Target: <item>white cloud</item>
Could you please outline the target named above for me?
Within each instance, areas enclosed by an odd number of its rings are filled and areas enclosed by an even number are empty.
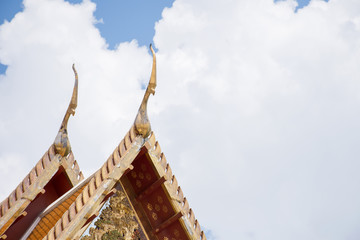
[[[155,118],[162,124],[156,127],[160,139],[171,138],[163,148],[175,164],[174,169],[181,169],[179,178],[202,224],[211,229],[218,239],[260,239],[355,239],[359,237],[357,218],[360,209],[357,205],[360,195],[356,189],[360,179],[357,173],[359,153],[356,140],[359,135],[359,80],[360,40],[359,17],[360,3],[353,1],[312,1],[309,6],[294,13],[296,3],[292,1],[273,3],[269,1],[241,1],[211,2],[179,0],[174,3],[173,8],[163,11],[163,18],[156,26],[155,44],[159,51],[159,83],[158,95],[155,101],[165,109]]]
[[[326,239],[359,239],[360,194],[357,189],[360,178],[358,173],[360,152],[358,146],[360,107],[360,67],[360,2],[348,0],[326,2],[315,0],[295,14],[296,1],[274,2],[269,0],[247,1],[210,1],[176,0],[171,8],[164,10],[162,19],[156,25],[155,44],[158,50],[158,82],[157,93],[149,102],[149,113],[154,131],[199,221],[217,239],[255,239],[259,240],[280,239]],[[145,47],[139,47],[136,42],[120,43],[116,51],[108,50],[106,44],[93,24],[97,21],[93,16],[95,5],[88,1],[78,5],[71,5],[62,1],[27,1],[23,12],[16,15],[12,21],[0,26],[0,62],[9,65],[5,76],[0,78],[0,102],[5,103],[0,105],[0,161],[13,155],[21,156],[22,169],[30,169],[54,139],[69,100],[73,83],[71,64],[75,61],[80,79],[79,103],[76,115],[69,121],[69,133],[74,152],[80,166],[87,176],[105,160],[131,125],[143,93],[139,86],[149,78],[151,59]],[[15,173],[3,170],[5,179],[10,174],[22,179],[23,172]],[[19,183],[15,181],[4,188],[9,192]]]

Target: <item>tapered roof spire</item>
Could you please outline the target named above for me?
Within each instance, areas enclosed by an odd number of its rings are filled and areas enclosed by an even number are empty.
[[[147,104],[150,94],[155,94],[156,82],[156,56],[151,44],[150,43],[150,47],[153,57],[153,63],[151,75],[148,86],[145,93],[137,115],[134,123],[135,127],[136,133],[143,136],[144,138],[148,137],[151,131],[151,127],[150,122],[148,118],[147,111]]]
[[[69,105],[62,122],[57,136],[56,137],[54,142],[56,153],[60,154],[62,157],[67,156],[70,152],[71,148],[67,132],[67,125],[70,115],[74,115],[75,114],[75,110],[77,106],[78,90],[78,76],[74,65],[74,63],[72,67],[75,75],[75,82],[72,96]]]

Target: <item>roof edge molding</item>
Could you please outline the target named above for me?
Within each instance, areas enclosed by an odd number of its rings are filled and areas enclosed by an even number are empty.
[[[149,119],[147,113],[147,104],[150,94],[155,94],[156,82],[156,56],[151,44],[150,43],[150,47],[153,57],[153,61],[152,70],[149,82],[145,93],[142,102],[140,106],[134,123],[136,135],[142,135],[143,138],[147,138],[150,135],[151,131],[151,127]]]
[[[68,121],[70,117],[70,115],[75,115],[75,110],[77,106],[78,90],[78,76],[75,67],[74,63],[72,66],[75,76],[75,82],[71,99],[69,105],[62,122],[58,133],[56,137],[54,142],[55,148],[56,153],[60,154],[62,157],[66,156],[70,153],[71,149],[70,142],[68,137],[67,128]]]

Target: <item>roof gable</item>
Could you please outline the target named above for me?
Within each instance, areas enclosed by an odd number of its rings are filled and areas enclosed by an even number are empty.
[[[78,165],[71,150],[67,134],[67,124],[70,114],[74,114],[77,103],[77,94],[78,76],[73,65],[75,76],[75,84],[72,98],[63,120],[57,136],[54,142],[49,149],[37,163],[31,171],[9,196],[4,201],[0,203],[0,236],[3,238],[10,237],[15,239],[20,237],[19,229],[27,228],[40,212],[41,212],[54,201],[78,183],[83,177]]]

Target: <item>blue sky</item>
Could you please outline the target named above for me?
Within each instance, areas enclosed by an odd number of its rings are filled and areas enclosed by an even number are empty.
[[[94,0],[97,6],[95,13],[95,18],[103,20],[103,23],[98,23],[97,27],[100,31],[102,36],[106,39],[110,49],[112,49],[120,42],[136,39],[140,45],[147,45],[151,43],[155,32],[154,27],[155,22],[161,18],[161,13],[165,7],[171,7],[174,0],[159,0],[155,1],[139,0],[108,0],[104,1]],[[5,20],[10,21],[16,13],[22,10],[22,0],[2,0],[0,3],[0,24]],[[310,0],[297,0],[298,4],[297,10],[309,5]],[[3,74],[7,67],[0,63],[0,74]],[[70,3],[80,3],[80,0],[69,0]],[[283,0],[274,0],[278,2]]]
[[[76,115],[69,120],[69,135],[76,159],[85,177],[96,171],[117,145],[133,122],[144,92],[141,88],[149,79],[152,59],[147,47],[152,41],[156,47],[158,84],[155,95],[149,101],[148,114],[155,134],[191,207],[210,240],[240,239],[245,240],[319,240],[360,239],[359,147],[360,125],[360,0],[301,1],[302,8],[294,11],[294,1],[246,0],[192,0],[158,1],[156,6],[148,6],[146,2],[120,2],[116,8],[112,1],[99,1],[97,6],[88,1],[73,5],[61,0],[27,0],[22,10],[20,1],[0,1],[2,14],[10,23],[0,25],[0,57],[8,66],[6,73],[0,76],[0,174],[8,182],[0,187],[0,197],[5,198],[34,165],[54,139],[67,106],[74,80],[71,65],[75,63],[79,76],[79,102]],[[93,16],[104,21],[94,25]],[[20,10],[18,17],[11,19]]]
[[[161,13],[165,7],[171,7],[174,0],[159,0],[155,1],[139,0],[105,0],[107,1],[94,0],[97,6],[95,13],[95,17],[99,20],[102,20],[95,26],[100,30],[101,34],[106,40],[112,50],[118,43],[135,39],[138,41],[139,45],[144,45],[148,46],[152,41],[155,32],[154,27],[155,22],[161,18]],[[18,11],[22,11],[22,0],[0,0],[0,23],[4,23],[4,20],[10,21]],[[0,63],[0,74],[4,73],[7,67]],[[70,3],[80,3],[80,0],[69,0]]]
[[[136,0],[132,1],[128,0],[109,0],[105,1],[93,0],[97,5],[97,9],[95,12],[96,19],[103,19],[104,23],[97,26],[100,30],[103,37],[104,36],[112,49],[117,42],[128,41],[133,39],[137,39],[140,45],[146,45],[151,42],[154,35],[154,23],[160,19],[162,11],[164,7],[171,7],[174,0],[160,0],[156,1]],[[0,24],[5,20],[10,21],[16,13],[22,10],[22,0],[2,0],[0,3]],[[298,8],[302,8],[308,4],[310,0],[297,0],[299,5]],[[82,2],[79,0],[70,0],[67,2],[76,3]]]
[[[137,39],[140,45],[147,45],[151,43],[155,32],[154,29],[154,23],[160,19],[162,10],[166,7],[171,7],[174,0],[159,0],[155,1],[137,0],[110,0],[104,1],[94,0],[97,6],[95,13],[95,17],[104,21],[96,25],[100,30],[102,35],[108,43],[111,50],[118,42],[129,41],[133,39]],[[0,3],[0,24],[5,20],[10,21],[16,13],[22,10],[22,0],[2,0]],[[70,3],[80,3],[80,0],[69,0]]]

